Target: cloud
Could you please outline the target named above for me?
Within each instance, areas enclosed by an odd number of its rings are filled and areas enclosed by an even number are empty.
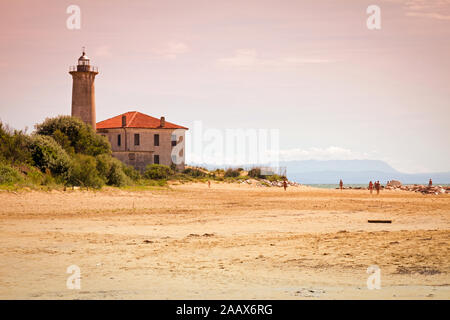
[[[404,3],[405,11],[405,15],[411,17],[416,17],[433,19],[438,20],[450,20],[450,11],[449,13],[450,5],[450,0],[409,0]]]
[[[190,50],[189,49],[188,45],[183,42],[169,42],[165,44],[160,48],[154,49],[154,53],[163,58],[170,59],[174,59],[178,56],[182,54],[186,53]]]
[[[332,61],[327,59],[311,58],[287,57],[266,58],[260,57],[254,49],[240,49],[235,51],[234,55],[230,57],[222,58],[218,59],[218,63],[223,66],[236,67],[288,67],[299,66],[307,64],[311,64],[328,63]]]
[[[335,146],[329,146],[331,147],[323,148],[313,147],[306,149],[295,148],[291,149],[279,150],[279,157],[281,161],[304,160],[353,160],[370,159],[371,154],[367,153],[359,152],[344,148]]]
[[[408,12],[407,11],[406,16],[414,17],[429,18],[439,20],[450,20],[450,15],[443,15],[438,13],[434,13],[416,12]]]

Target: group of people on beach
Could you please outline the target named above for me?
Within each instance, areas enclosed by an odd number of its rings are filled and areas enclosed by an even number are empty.
[[[380,193],[381,185],[379,181],[375,181],[375,182],[374,184],[371,180],[369,183],[369,187],[368,188],[370,192],[371,195],[373,192],[374,187],[377,193],[377,195]]]
[[[375,183],[374,184],[371,180],[369,183],[368,189],[370,192],[370,194],[372,194],[374,189],[376,190],[378,196],[378,193],[379,195],[381,189],[381,185],[379,181],[375,181]],[[343,182],[340,178],[339,185],[340,190],[343,190]]]

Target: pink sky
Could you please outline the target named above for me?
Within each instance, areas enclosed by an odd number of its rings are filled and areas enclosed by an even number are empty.
[[[385,160],[396,168],[405,172],[449,171],[450,145],[449,107],[450,95],[450,0],[328,1],[214,1],[147,1],[96,0],[84,1],[2,1],[0,5],[0,84],[1,90],[0,119],[15,128],[30,127],[48,117],[70,113],[71,99],[71,79],[67,68],[75,63],[83,45],[100,72],[96,80],[97,121],[128,111],[136,110],[190,127],[195,120],[201,120],[209,128],[280,128],[282,153],[292,158],[365,158]],[[366,26],[366,7],[372,3],[381,7],[382,30],[369,31]],[[72,4],[81,6],[81,30],[68,30],[66,8]]]

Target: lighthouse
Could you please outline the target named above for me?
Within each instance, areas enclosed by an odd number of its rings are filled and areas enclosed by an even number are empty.
[[[72,95],[72,107],[71,116],[80,118],[87,124],[91,125],[94,130],[96,130],[96,120],[95,97],[95,87],[94,85],[95,77],[98,73],[98,68],[90,65],[90,60],[86,55],[84,48],[82,54],[78,60],[78,64],[75,66],[71,66],[69,72],[72,76],[73,80]]]

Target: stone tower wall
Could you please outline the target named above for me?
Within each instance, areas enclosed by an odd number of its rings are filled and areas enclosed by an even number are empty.
[[[72,116],[77,117],[81,119],[86,123],[91,125],[94,130],[96,129],[96,121],[95,98],[95,89],[94,82],[97,72],[87,72],[73,71],[69,73],[73,76],[72,101]]]

